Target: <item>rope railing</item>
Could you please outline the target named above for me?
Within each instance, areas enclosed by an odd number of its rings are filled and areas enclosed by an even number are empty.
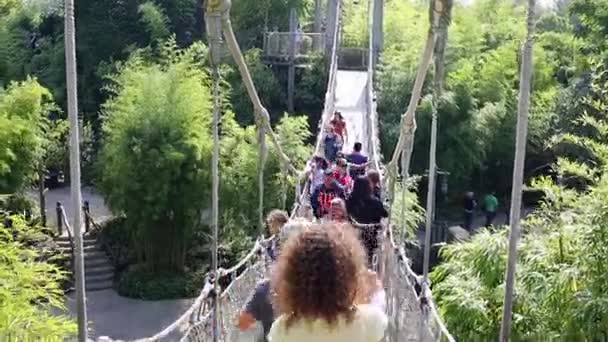
[[[62,204],[58,202],[57,205],[57,210],[60,214],[59,219],[63,221],[63,225],[65,225],[67,233],[68,233],[68,237],[70,248],[71,263],[70,266],[70,275],[72,279],[74,278],[75,262],[75,253],[74,236],[73,232],[66,215],[65,210]]]

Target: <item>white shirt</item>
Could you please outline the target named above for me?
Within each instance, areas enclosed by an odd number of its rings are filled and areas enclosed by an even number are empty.
[[[340,318],[336,324],[329,326],[327,322],[321,319],[313,321],[299,321],[295,323],[288,328],[285,325],[288,318],[284,315],[279,316],[273,324],[268,336],[268,342],[378,342],[383,338],[388,324],[388,318],[381,310],[374,306],[370,305],[359,305],[352,321],[347,323],[344,318]]]

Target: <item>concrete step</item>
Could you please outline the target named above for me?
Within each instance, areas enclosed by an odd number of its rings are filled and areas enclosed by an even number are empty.
[[[86,251],[84,255],[85,260],[101,259],[105,259],[108,260],[107,256],[104,251],[98,250],[93,250],[89,251]]]
[[[96,245],[89,245],[87,246],[83,246],[83,249],[85,253],[89,252],[98,251],[101,249]],[[59,250],[64,253],[71,253],[71,247],[69,244],[65,245],[66,244],[60,244],[59,246]]]
[[[71,245],[69,239],[66,237],[61,237],[55,240],[60,248],[63,247],[70,248]],[[96,246],[97,244],[97,240],[95,239],[85,239],[87,238],[83,239],[83,245],[84,247],[91,246]]]
[[[90,275],[85,275],[85,279],[87,284],[90,284],[103,283],[107,281],[111,281],[115,278],[113,273],[108,273],[106,274],[94,275],[88,276]]]
[[[86,267],[85,269],[85,273],[86,277],[100,275],[110,274],[114,275],[114,270],[112,266],[108,264],[106,265],[97,266],[91,267]]]
[[[102,282],[88,283],[88,281],[85,285],[87,291],[97,291],[102,290],[109,289],[113,287],[113,280],[107,280]]]
[[[85,270],[88,268],[93,268],[105,266],[111,267],[111,265],[108,259],[106,258],[85,258]],[[68,267],[71,267],[71,260],[69,260],[68,263]]]

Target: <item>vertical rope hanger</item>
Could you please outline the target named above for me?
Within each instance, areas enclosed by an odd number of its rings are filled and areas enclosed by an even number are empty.
[[[264,235],[264,229],[265,225],[264,220],[264,174],[266,161],[268,152],[267,150],[265,134],[265,129],[262,123],[256,120],[257,132],[257,137],[259,149],[258,152],[257,173],[258,183],[258,214],[259,234],[262,238]]]

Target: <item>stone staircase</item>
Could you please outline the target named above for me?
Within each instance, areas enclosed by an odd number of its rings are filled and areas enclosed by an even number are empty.
[[[110,261],[102,249],[98,245],[96,238],[88,236],[85,236],[83,240],[85,271],[85,282],[87,291],[94,291],[112,288],[114,276],[114,270]],[[70,242],[68,236],[61,236],[56,240],[61,250],[66,256],[68,259],[68,267],[72,267],[71,263],[72,263]]]

